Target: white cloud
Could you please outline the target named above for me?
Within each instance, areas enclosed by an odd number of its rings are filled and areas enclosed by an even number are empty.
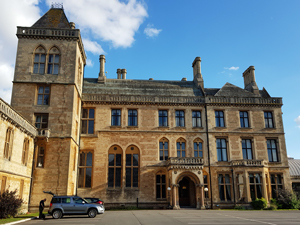
[[[93,65],[93,62],[89,59],[86,60],[86,65],[90,67],[93,67],[94,63]]]
[[[158,35],[162,30],[163,29],[159,29],[153,28],[153,25],[152,24],[148,24],[147,26],[148,27],[144,29],[144,33],[149,37],[153,37],[158,36]]]
[[[37,6],[39,0],[12,0],[8,1],[2,1],[0,11],[0,21],[2,21],[0,24],[0,48],[1,52],[0,57],[0,75],[1,79],[0,88],[0,97],[6,101],[6,102],[10,103],[12,84],[14,67],[16,50],[17,46],[17,41],[16,32],[17,26],[29,26],[33,25],[36,20],[40,17],[40,10]]]
[[[235,67],[233,66],[231,67],[227,68],[229,67],[224,67],[224,69],[231,70],[238,70],[239,68],[240,67]]]
[[[299,128],[300,128],[300,115],[294,120]]]
[[[70,0],[61,0],[61,3],[63,3],[64,9],[69,20],[76,23],[76,27],[80,28],[82,35],[87,35],[93,39],[110,42],[113,47],[130,47],[134,41],[134,36],[145,19],[148,15],[145,6],[142,1],[134,0],[123,1],[121,0],[76,0],[78,1]],[[49,6],[54,0],[47,0]]]
[[[91,53],[100,55],[101,54],[105,54],[104,50],[102,48],[97,42],[88,40],[89,39],[83,39],[84,49],[87,51],[91,52]]]

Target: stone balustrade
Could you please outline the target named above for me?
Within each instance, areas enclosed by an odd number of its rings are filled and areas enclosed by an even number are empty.
[[[9,119],[13,125],[14,124],[16,126],[21,128],[24,132],[28,132],[29,133],[33,136],[35,136],[37,135],[37,131],[35,127],[24,118],[18,113],[8,104],[3,100],[0,97],[0,113],[2,118]]]
[[[57,29],[53,28],[51,29],[49,28],[45,29],[28,27],[17,27],[17,35],[18,37],[27,36],[47,36],[51,37],[55,36],[59,37],[78,38],[80,37],[80,33],[79,29]]]
[[[232,166],[263,166],[265,165],[265,161],[263,160],[245,160],[241,159],[243,160],[232,160],[231,163]]]

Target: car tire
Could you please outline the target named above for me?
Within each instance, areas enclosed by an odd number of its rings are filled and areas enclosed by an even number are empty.
[[[91,219],[92,218],[96,217],[97,213],[97,210],[95,209],[91,209],[88,211],[88,215]]]
[[[58,219],[62,218],[62,211],[60,210],[54,210],[52,214],[52,216],[54,219]]]

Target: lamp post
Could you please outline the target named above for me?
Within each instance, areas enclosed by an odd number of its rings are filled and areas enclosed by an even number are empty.
[[[168,187],[167,190],[168,192],[168,196],[169,204],[167,208],[169,209],[173,208],[172,207],[170,203],[170,199],[171,201],[170,196],[171,187]]]
[[[206,193],[208,193],[208,188],[206,187],[204,188],[205,194],[205,199],[207,195]],[[206,208],[205,206],[206,210],[208,207],[208,203],[206,203]]]

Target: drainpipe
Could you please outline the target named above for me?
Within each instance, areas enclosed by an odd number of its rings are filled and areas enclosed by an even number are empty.
[[[231,170],[232,174],[232,178],[233,188],[233,192],[234,202],[234,206],[236,206],[236,202],[235,193],[235,188],[234,179],[235,181],[234,177],[234,173],[233,168]]]
[[[34,144],[33,158],[32,163],[31,177],[30,186],[29,192],[28,207],[28,212],[30,208],[31,199],[31,196],[33,184],[33,173],[35,162],[36,146],[36,144]]]
[[[209,183],[210,189],[211,205],[211,209],[213,209],[213,203],[212,192],[211,171],[210,156],[209,143],[208,128],[207,110],[207,105],[205,102],[205,113],[206,123],[206,127],[207,143],[208,158],[209,172]]]

